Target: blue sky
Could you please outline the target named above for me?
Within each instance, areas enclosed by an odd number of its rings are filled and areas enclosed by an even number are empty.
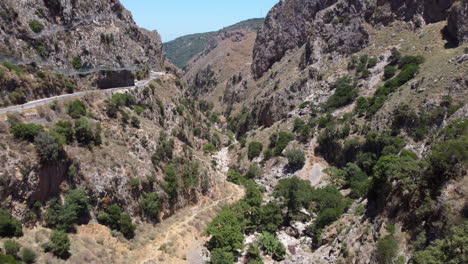
[[[164,42],[169,41],[183,35],[218,30],[222,28],[250,18],[264,17],[268,12],[279,0],[121,0],[121,2],[127,9],[131,11],[136,22],[140,26],[150,30],[158,30]]]

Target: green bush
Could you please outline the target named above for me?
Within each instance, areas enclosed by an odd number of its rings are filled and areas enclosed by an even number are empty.
[[[236,253],[236,251],[242,248],[244,238],[243,233],[243,226],[239,219],[237,214],[229,209],[225,208],[216,216],[206,229],[206,233],[211,236],[210,240],[208,241],[207,246],[210,251],[217,249],[219,249],[225,252]]]
[[[375,57],[371,57],[368,61],[367,68],[369,69],[373,68],[377,65],[378,61],[379,60]]]
[[[63,149],[61,145],[57,140],[57,139],[50,134],[46,132],[41,132],[36,136],[34,140],[34,144],[36,148],[36,151],[39,157],[42,164],[53,164],[59,161],[62,157],[64,153]]]
[[[272,256],[273,259],[277,261],[281,261],[285,259],[286,251],[285,247],[284,246],[276,237],[269,233],[265,232],[258,238],[258,243],[260,248],[265,251],[266,254]]]
[[[260,263],[264,263],[262,261],[261,252],[259,248],[255,245],[251,243],[247,251],[246,256],[247,257],[249,261],[248,263],[253,263],[251,262],[256,261]]]
[[[140,180],[137,178],[131,178],[129,181],[129,183],[131,190],[136,191],[138,191],[140,187]]]
[[[137,114],[137,115],[141,115],[145,110],[145,107],[138,105],[133,105],[132,108]]]
[[[291,221],[296,215],[300,214],[300,209],[309,207],[311,200],[311,195],[314,191],[309,182],[296,177],[286,179],[281,179],[275,187],[273,194],[274,197],[281,199],[281,205],[287,208],[287,212],[286,219],[287,222]]]
[[[175,165],[171,164],[167,166],[166,165],[164,179],[165,183],[164,188],[166,192],[169,196],[170,201],[174,202],[177,198],[178,193],[177,192],[179,187],[179,183],[177,175],[177,171]]]
[[[394,236],[392,235],[388,235],[380,239],[377,243],[377,260],[382,264],[393,264],[395,259],[396,259],[398,252],[398,243]]]
[[[266,149],[263,153],[263,160],[266,161],[272,158],[273,156],[273,151],[270,149]]]
[[[211,251],[211,257],[209,263],[210,264],[231,264],[235,263],[235,257],[233,253],[231,252],[223,251],[225,250],[217,248]]]
[[[283,151],[291,141],[294,140],[294,135],[291,133],[280,131],[280,132],[272,134],[270,137],[270,147],[273,148],[273,152],[275,156],[281,156]]]
[[[15,137],[19,139],[31,142],[33,142],[35,137],[40,133],[44,131],[44,129],[41,125],[31,124],[24,124],[16,123],[17,122],[11,124],[10,131],[14,136]]]
[[[97,145],[100,145],[102,142],[100,133],[101,133],[100,125],[98,123],[96,126],[94,130],[90,122],[85,118],[83,117],[75,121],[74,127],[75,133],[75,137],[77,141],[81,147],[86,147],[90,148]]]
[[[395,65],[399,64],[399,63],[401,59],[401,53],[399,52],[397,48],[392,48],[391,53],[391,55],[388,60],[390,64],[391,65]]]
[[[325,105],[326,108],[331,110],[336,109],[349,104],[353,102],[357,98],[358,94],[358,89],[353,81],[350,77],[346,76],[337,80],[331,87],[335,92],[327,101]]]
[[[14,240],[9,239],[9,240],[4,241],[4,246],[5,252],[7,255],[11,255],[15,257],[19,256],[17,255],[20,249],[21,245],[17,242]]]
[[[97,219],[100,223],[109,227],[113,230],[120,230],[120,221],[122,213],[120,206],[119,206],[115,204],[111,205],[103,211],[99,212]]]
[[[132,116],[131,121],[131,125],[135,128],[140,128],[140,123],[141,125],[140,121],[137,116]]]
[[[72,118],[77,119],[86,115],[86,113],[87,113],[85,104],[81,101],[77,100],[75,100],[67,104],[67,112]]]
[[[291,170],[296,171],[300,169],[304,166],[305,162],[305,155],[303,151],[302,150],[294,149],[286,152],[285,155],[287,157],[288,161],[288,166]]]
[[[248,148],[248,158],[251,160],[257,157],[259,157],[263,149],[263,144],[259,142],[250,142]]]
[[[254,179],[258,178],[262,176],[262,170],[256,163],[252,163],[249,167],[245,176],[249,179]]]
[[[424,61],[424,57],[420,56],[402,56],[399,62],[399,68],[403,68],[406,66],[411,64],[416,65],[422,64]]]
[[[69,257],[70,241],[67,234],[66,233],[62,231],[54,230],[51,234],[49,240],[49,242],[45,244],[45,250],[52,253],[56,256],[60,258],[65,259]]]
[[[243,180],[243,178],[241,174],[239,172],[235,171],[229,171],[227,174],[227,179],[228,181],[239,185],[242,184]]]
[[[22,261],[23,261],[28,264],[31,264],[36,262],[37,255],[36,254],[33,250],[27,248],[23,248],[21,252],[21,257]]]
[[[69,82],[66,82],[65,84],[66,92],[70,94],[74,92],[75,87],[73,83]]]
[[[44,79],[46,76],[44,72],[40,71],[38,71],[37,73],[36,71],[36,76],[39,78]]]
[[[58,134],[62,136],[68,144],[73,142],[74,134],[73,125],[71,122],[67,121],[58,121],[55,125],[54,129],[53,131]]]
[[[32,31],[36,33],[40,33],[43,29],[44,27],[39,21],[35,20],[31,20],[30,22],[29,20],[29,26]]]
[[[79,70],[83,67],[83,63],[82,62],[81,57],[77,56],[72,59],[72,65],[75,70]]]
[[[17,74],[19,74],[23,73],[24,69],[19,66],[7,61],[5,62],[3,62],[3,64],[8,70],[13,71]]]
[[[145,193],[139,205],[142,211],[146,216],[154,221],[159,221],[160,204],[159,197],[157,193]]]
[[[395,76],[397,69],[397,67],[389,65],[384,68],[384,80],[387,80],[393,78]]]
[[[22,227],[21,222],[19,222],[16,218],[6,211],[2,209],[0,209],[0,237],[7,237],[22,236],[23,232],[22,231]]]
[[[53,199],[48,202],[49,207],[44,217],[48,226],[59,230],[66,231],[72,231],[75,225],[76,224],[80,223],[80,219],[89,215],[90,206],[89,199],[84,191],[78,190],[71,190],[66,193],[65,198],[65,202],[63,203],[57,199]]]
[[[171,160],[173,157],[174,141],[173,139],[169,140],[167,140],[167,136],[163,131],[160,135],[159,139],[160,139],[157,149],[153,155],[152,158],[152,162],[154,166],[157,166],[160,162],[165,161]]]
[[[216,151],[216,147],[211,143],[208,143],[204,145],[203,148],[204,153],[208,154],[209,152],[210,154],[215,152]]]
[[[135,235],[136,225],[133,224],[130,215],[126,214],[122,214],[120,220],[120,232],[128,239],[130,239],[134,237]]]

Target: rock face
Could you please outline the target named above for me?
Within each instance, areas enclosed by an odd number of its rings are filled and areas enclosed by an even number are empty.
[[[468,0],[460,0],[453,5],[449,14],[448,21],[448,32],[451,38],[459,45],[463,44],[468,42]]]
[[[286,1],[282,0],[269,13],[262,28],[258,33],[254,49],[253,57],[252,70],[254,77],[258,78],[262,76],[273,64],[281,59],[287,51],[301,46],[305,43],[311,34],[314,27],[314,22],[316,14],[327,7],[337,2],[337,0],[312,0],[308,1],[300,0],[290,0]]]
[[[133,20],[131,15],[118,0],[100,0],[96,1],[76,0],[38,0],[24,1],[4,0],[0,5],[0,59],[7,60],[20,64],[34,63],[41,67],[50,68],[64,74],[72,74],[77,71],[92,72],[104,69],[124,69],[133,70],[138,68],[149,67],[162,70],[164,61],[162,53],[162,45],[158,33],[145,30],[138,27]]]
[[[309,42],[324,42],[325,47],[323,51],[328,54],[333,51],[345,55],[349,55],[365,47],[368,40],[368,36],[363,27],[363,21],[375,26],[382,25],[387,25],[396,20],[411,22],[417,27],[429,23],[439,22],[445,20],[449,14],[449,10],[454,0],[443,1],[437,0],[355,0],[348,1],[336,0],[282,0],[269,13],[262,28],[259,32],[256,41],[253,54],[253,62],[251,67],[253,76],[258,79],[275,63],[281,60],[288,51],[296,49]],[[450,32],[458,37],[466,37],[466,27],[459,28],[458,24],[466,24],[466,0],[463,5],[458,3],[458,8],[450,13],[454,22]]]

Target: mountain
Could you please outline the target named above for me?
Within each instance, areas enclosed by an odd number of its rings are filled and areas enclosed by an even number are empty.
[[[251,19],[240,22],[217,31],[202,33],[188,35],[180,37],[172,41],[163,44],[163,48],[166,55],[169,60],[173,62],[176,66],[180,68],[184,68],[190,60],[197,54],[203,51],[206,47],[210,39],[214,36],[221,32],[242,29],[253,31],[258,31],[263,23],[264,18],[258,18],[254,19]]]
[[[0,14],[9,27],[0,24],[2,49],[22,55],[3,57],[0,66],[0,245],[0,263],[210,263],[359,264],[382,263],[416,264],[437,263],[465,263],[468,232],[467,198],[468,194],[468,79],[468,0],[282,0],[272,8],[258,31],[238,26],[213,33],[199,51],[188,59],[183,71],[164,59],[164,55],[154,50],[156,34],[135,28],[131,15],[122,9],[123,19],[113,15],[120,2],[113,0],[85,2],[60,0],[1,2]],[[23,50],[33,28],[39,32],[49,32],[34,21],[28,26],[33,6],[49,8],[36,13],[45,15],[41,21],[63,25],[63,20],[86,21],[60,32],[50,40],[54,45],[52,57],[38,60],[36,51]],[[142,36],[137,40],[120,35],[118,46],[109,48],[108,53],[81,53],[91,66],[74,69],[67,58],[75,56],[73,48],[97,36],[87,34],[104,25],[106,31],[122,30]],[[108,25],[100,19],[86,19],[89,12],[113,17]],[[120,56],[125,69],[113,63],[114,56]],[[112,42],[112,37],[104,36],[102,45]],[[156,57],[135,61],[153,52]],[[103,69],[95,68],[101,63],[111,65]],[[88,47],[96,52],[103,47]]]

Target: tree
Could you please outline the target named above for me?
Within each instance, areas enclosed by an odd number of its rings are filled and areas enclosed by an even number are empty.
[[[313,192],[313,188],[310,186],[310,182],[295,177],[287,179],[281,179],[275,187],[273,195],[278,198],[282,198],[282,205],[288,209],[286,219],[287,222],[291,221],[293,216],[297,215],[302,208],[307,207],[311,199],[311,193]]]
[[[282,131],[281,131],[279,132],[271,135],[270,138],[270,147],[274,148],[273,153],[274,151],[275,156],[281,156],[283,151],[291,141],[294,140],[294,134]]]
[[[35,137],[34,142],[38,155],[42,164],[53,164],[59,161],[63,154],[63,150],[61,144],[53,136],[46,132],[41,132]]]
[[[32,250],[28,248],[23,248],[21,254],[21,258],[25,263],[30,264],[35,263],[36,261],[37,256],[35,252]]]
[[[357,98],[358,94],[358,89],[353,81],[350,77],[346,76],[339,79],[333,84],[331,88],[335,90],[335,93],[327,100],[326,104],[326,108],[331,110],[336,109],[349,104],[353,102]]]
[[[22,226],[20,222],[8,212],[2,209],[0,209],[0,237],[5,237],[22,236]]]
[[[62,135],[66,142],[67,143],[71,143],[73,140],[74,131],[73,130],[73,125],[71,122],[67,121],[58,121],[55,125],[54,132],[56,132],[58,134]]]
[[[248,158],[251,160],[259,156],[260,156],[261,153],[263,149],[263,144],[259,142],[250,142],[248,148]]]
[[[305,155],[303,151],[302,150],[294,149],[286,152],[285,155],[287,157],[288,161],[288,165],[291,170],[296,171],[300,169],[304,166],[305,162]]]
[[[81,218],[88,216],[90,207],[89,200],[85,192],[80,190],[72,190],[67,192],[65,196],[65,203],[63,204],[57,199],[53,199],[48,202],[49,206],[48,210],[45,215],[45,219],[48,225],[49,226],[64,231],[69,231],[73,229],[74,225],[78,223]]]
[[[206,231],[211,237],[207,245],[209,250],[219,249],[225,252],[229,252],[234,253],[243,246],[243,241],[244,237],[242,232],[243,228],[242,224],[239,222],[238,215],[229,209],[225,208],[215,218],[209,225]]]
[[[145,215],[153,220],[157,221],[159,220],[160,204],[159,197],[157,193],[145,193],[141,201],[140,202],[140,208]]]
[[[48,251],[52,253],[56,256],[60,258],[64,259],[68,258],[69,254],[70,245],[70,241],[67,234],[66,233],[62,231],[54,230],[51,234],[49,240],[49,241],[45,246],[46,251]]]
[[[86,118],[83,117],[75,121],[75,126],[74,124],[75,132],[75,136],[80,146],[85,147],[90,147],[94,145],[95,135],[93,131],[92,127],[90,123]]]

